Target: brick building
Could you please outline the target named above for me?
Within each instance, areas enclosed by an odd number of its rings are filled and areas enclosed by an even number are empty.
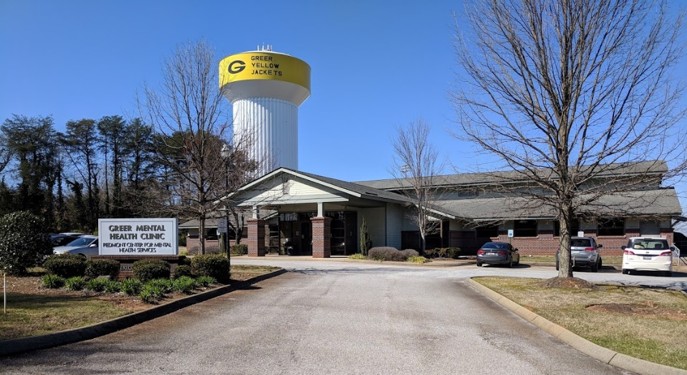
[[[348,255],[359,251],[360,226],[365,219],[373,246],[392,246],[400,249],[419,248],[419,233],[407,215],[413,200],[401,193],[409,187],[406,181],[394,179],[367,181],[353,183],[280,167],[244,186],[231,198],[246,210],[248,255],[260,256],[269,251],[327,257],[333,254]],[[434,179],[438,192],[433,203],[432,218],[438,222],[438,230],[427,237],[427,247],[460,247],[462,254],[472,254],[485,241],[510,241],[524,254],[554,254],[559,242],[558,223],[553,209],[527,198],[526,191],[534,187],[514,172],[443,175]],[[619,165],[589,184],[594,187],[583,191],[596,194],[594,203],[579,207],[582,215],[575,221],[571,232],[596,237],[607,255],[618,255],[629,237],[641,235],[662,235],[673,241],[672,221],[682,213],[675,189],[663,185],[668,168],[664,162],[644,162]],[[631,184],[633,174],[642,173],[641,184]],[[608,194],[598,194],[598,186],[607,187]],[[624,184],[623,190],[609,187]]]

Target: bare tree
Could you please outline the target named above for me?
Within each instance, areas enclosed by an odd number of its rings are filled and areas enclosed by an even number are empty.
[[[230,125],[221,106],[223,98],[218,87],[217,66],[212,49],[202,42],[179,47],[176,52],[166,63],[163,70],[163,84],[158,90],[146,88],[146,106],[151,122],[162,136],[157,139],[164,144],[164,152],[159,153],[159,161],[168,172],[166,178],[171,180],[164,183],[173,199],[168,208],[180,216],[195,217],[199,222],[200,253],[205,254],[205,222],[209,213],[217,209],[217,200],[225,193],[224,162],[219,154]]]
[[[420,236],[420,251],[425,252],[427,234],[434,233],[439,227],[441,222],[432,217],[432,203],[437,200],[439,191],[436,186],[435,179],[441,169],[438,159],[438,154],[429,141],[430,128],[424,121],[418,120],[398,129],[393,145],[395,154],[393,175],[398,183],[400,193],[408,197],[412,202],[413,206],[409,219],[417,226]]]
[[[560,221],[560,277],[572,277],[569,246],[572,221],[581,215],[594,215],[609,195],[629,197],[622,192],[662,183],[655,173],[657,166],[674,165],[667,175],[678,173],[684,166],[684,132],[676,126],[686,111],[677,107],[682,91],[670,73],[679,56],[676,40],[682,28],[682,17],[672,19],[667,16],[665,2],[608,0],[485,0],[466,10],[467,22],[459,24],[471,26],[469,33],[457,32],[457,56],[467,79],[454,96],[463,136],[501,160],[505,166],[516,171],[515,180],[528,180],[527,204],[548,206]],[[609,176],[615,176],[613,183],[599,183]],[[626,173],[630,165],[634,173]]]

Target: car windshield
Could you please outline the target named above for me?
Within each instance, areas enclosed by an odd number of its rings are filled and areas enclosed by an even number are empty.
[[[81,237],[76,239],[65,246],[87,246],[94,242],[95,238]]]
[[[589,239],[571,239],[571,246],[574,247],[592,247],[591,242]]]
[[[481,247],[484,249],[506,249],[508,248],[508,244],[504,243],[486,243]]]
[[[658,250],[669,249],[668,245],[667,240],[663,239],[636,239],[630,243],[630,247],[634,249],[646,249],[651,250],[653,249]]]

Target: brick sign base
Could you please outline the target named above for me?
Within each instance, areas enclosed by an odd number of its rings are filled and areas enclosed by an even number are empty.
[[[120,271],[118,276],[118,280],[122,280],[133,277],[133,263],[139,260],[150,259],[162,260],[170,263],[170,270],[172,274],[177,266],[187,257],[183,256],[122,256],[114,255],[112,256],[104,255],[90,257],[93,259],[109,259],[118,261],[120,264]]]

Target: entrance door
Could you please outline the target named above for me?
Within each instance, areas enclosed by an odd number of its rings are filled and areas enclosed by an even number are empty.
[[[299,253],[302,255],[312,255],[312,224],[308,219],[307,223],[306,221],[301,222],[300,229],[301,227],[301,239],[300,244],[301,248]]]

